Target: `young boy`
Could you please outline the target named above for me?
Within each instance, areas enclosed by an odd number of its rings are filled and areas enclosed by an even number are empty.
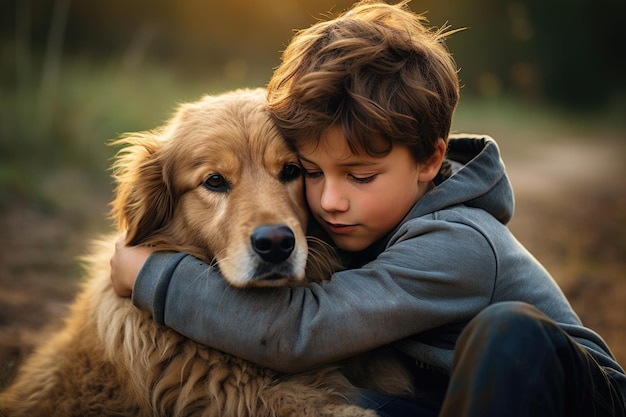
[[[283,54],[283,61],[267,87],[272,116],[300,158],[305,176],[306,194],[313,220],[337,248],[347,269],[334,274],[329,281],[303,288],[285,288],[268,291],[243,291],[230,288],[214,269],[185,254],[153,253],[144,248],[119,248],[112,262],[114,284],[119,295],[131,295],[136,305],[151,312],[158,321],[199,342],[283,372],[299,372],[389,344],[412,366],[417,390],[416,398],[397,398],[366,391],[361,404],[378,410],[380,415],[503,416],[625,416],[626,376],[599,335],[583,326],[553,279],[505,228],[513,210],[513,196],[496,144],[488,137],[447,138],[459,92],[456,66],[443,44],[444,33],[425,28],[423,18],[410,12],[405,2],[397,5],[363,2],[336,19],[318,23],[298,33]]]

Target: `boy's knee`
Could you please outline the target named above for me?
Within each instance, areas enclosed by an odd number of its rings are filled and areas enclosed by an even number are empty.
[[[453,363],[453,368],[460,366],[474,368],[490,369],[496,372],[510,372],[513,376],[515,368],[520,372],[540,361],[549,362],[556,360],[556,347],[555,342],[560,342],[556,335],[557,326],[538,310],[532,306],[521,302],[503,302],[489,306],[477,315],[465,328],[457,341]]]
[[[522,344],[524,339],[534,344],[541,344],[541,340],[551,343],[550,338],[546,329],[553,325],[547,317],[536,308],[526,303],[520,302],[501,302],[487,307],[474,318],[470,322],[461,336],[462,343],[475,342],[482,344],[493,343],[502,343],[508,341]]]
[[[493,304],[487,307],[476,316],[470,323],[475,323],[485,325],[491,328],[495,325],[508,325],[526,321],[533,322],[541,322],[546,319],[545,315],[531,305],[523,302],[514,301]]]

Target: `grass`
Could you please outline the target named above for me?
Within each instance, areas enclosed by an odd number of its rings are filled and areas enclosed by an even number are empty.
[[[515,138],[522,138],[526,141],[542,141],[557,137],[563,137],[582,138],[591,136],[610,137],[620,136],[626,140],[626,121],[623,116],[626,103],[616,103],[604,109],[591,112],[581,112],[569,111],[560,107],[541,102],[532,102],[517,100],[510,97],[494,97],[487,99],[480,99],[463,97],[456,112],[453,126],[453,130],[460,132],[467,131],[490,134],[497,138],[503,136],[511,136]]]
[[[0,205],[17,194],[43,205],[54,207],[80,204],[84,199],[81,195],[104,192],[110,189],[107,169],[115,152],[107,143],[125,132],[151,129],[163,123],[170,115],[178,103],[197,99],[200,95],[236,87],[212,79],[188,81],[160,67],[152,66],[128,71],[110,63],[100,65],[80,60],[66,61],[53,88],[48,87],[45,92],[34,82],[2,86],[4,94],[0,96],[1,115],[0,122]],[[254,80],[243,80],[253,86]]]

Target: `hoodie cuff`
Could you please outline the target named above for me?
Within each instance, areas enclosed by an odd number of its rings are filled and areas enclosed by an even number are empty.
[[[132,295],[132,301],[135,306],[152,314],[154,320],[160,324],[164,324],[165,302],[168,288],[174,271],[184,257],[188,254],[176,252],[154,252],[148,258],[141,269],[134,284]]]

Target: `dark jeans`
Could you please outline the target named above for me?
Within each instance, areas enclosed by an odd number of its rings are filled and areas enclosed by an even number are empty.
[[[462,332],[455,349],[452,373],[440,414],[437,407],[428,407],[409,400],[365,392],[361,404],[376,410],[381,417],[423,416],[458,417],[489,417],[493,416],[522,417],[560,416],[573,417],[626,417],[626,376],[600,366],[592,356],[564,332],[552,321],[532,306],[517,302],[507,302],[492,305],[475,317]]]

